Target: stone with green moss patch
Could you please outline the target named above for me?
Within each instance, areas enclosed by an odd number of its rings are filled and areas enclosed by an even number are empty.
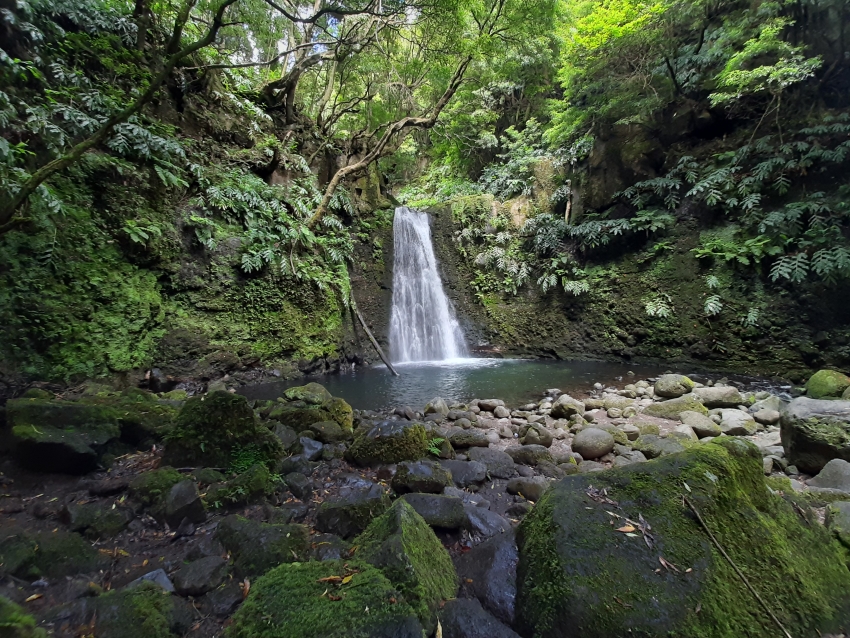
[[[422,628],[413,611],[399,592],[380,570],[362,561],[333,561],[298,563],[277,567],[255,582],[247,599],[233,617],[233,624],[227,631],[226,638],[326,638],[330,636],[342,638],[423,638]]]
[[[408,460],[416,460],[426,456],[428,451],[428,436],[422,424],[399,421],[383,421],[374,425],[367,431],[358,436],[346,453],[346,458],[360,465],[369,465],[383,463],[396,463]]]
[[[23,609],[3,596],[0,596],[0,635],[3,638],[47,638],[47,634],[44,630],[37,627],[35,620],[32,616],[25,613]]]
[[[357,556],[382,570],[394,585],[398,587],[428,631],[435,625],[435,614],[441,602],[456,596],[458,586],[456,571],[448,553],[425,520],[404,499],[398,499],[390,509],[371,523],[364,533],[355,540],[354,544],[359,547]]]
[[[519,633],[546,638],[565,636],[565,627],[580,628],[581,638],[633,635],[717,638],[733,636],[772,637],[780,633],[683,502],[683,495],[693,503],[716,538],[789,631],[796,636],[816,636],[816,630],[827,633],[845,624],[850,596],[850,576],[839,547],[824,527],[802,521],[799,512],[780,496],[766,489],[760,454],[754,446],[741,439],[719,439],[658,460],[601,473],[568,477],[552,486],[520,526],[517,611]],[[653,546],[648,547],[639,533],[633,538],[613,530],[609,511],[634,519],[640,514],[652,526]],[[618,508],[592,495],[602,488]],[[663,567],[659,555],[679,571]]]
[[[96,571],[106,566],[109,562],[81,536],[76,533],[64,531],[32,533],[19,529],[12,528],[3,531],[0,546],[0,572],[34,580],[42,577],[57,578]]]
[[[331,394],[322,384],[312,382],[302,386],[294,387],[287,389],[284,393],[284,397],[290,401],[302,401],[308,404],[315,405],[320,405],[333,398]]]
[[[204,501],[209,507],[214,509],[247,503],[261,499],[272,494],[275,486],[268,468],[261,464],[256,464],[244,472],[225,482],[211,485],[204,495]]]
[[[811,376],[806,384],[806,393],[808,397],[813,399],[834,398],[840,398],[843,392],[850,387],[850,377],[840,372],[826,369],[817,372]]]
[[[681,413],[687,411],[693,411],[705,415],[709,414],[706,408],[692,392],[679,397],[653,403],[643,409],[643,415],[674,420],[678,420]]]
[[[183,406],[175,421],[173,429],[166,438],[165,461],[172,465],[185,466],[229,467],[240,456],[251,456],[251,463],[260,462],[269,466],[285,452],[280,442],[269,429],[260,423],[244,397],[224,392],[214,392],[204,396],[191,398]]]
[[[147,507],[150,514],[156,518],[161,518],[164,514],[165,500],[172,487],[186,478],[182,474],[172,467],[165,467],[140,474],[131,481],[129,487],[130,496]]]
[[[790,465],[796,465],[800,471],[812,474],[818,473],[831,459],[838,458],[850,462],[850,402],[837,400],[817,400],[805,397],[798,397],[789,403],[782,413],[780,423],[781,439]]]
[[[109,592],[96,599],[96,614],[94,618],[96,629],[96,635],[112,638],[175,638],[187,632],[194,619],[190,611],[180,599],[164,591],[156,584],[149,582],[143,582],[135,586]]]
[[[309,551],[308,530],[304,525],[269,524],[251,520],[237,515],[232,515],[225,518],[217,527],[215,537],[232,555],[234,572],[240,576],[257,576],[282,563],[289,563],[306,559]]]

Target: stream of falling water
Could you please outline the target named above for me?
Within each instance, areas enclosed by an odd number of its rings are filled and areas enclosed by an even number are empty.
[[[432,244],[428,214],[403,207],[397,207],[394,216],[394,260],[392,306],[389,340],[392,361],[398,363],[447,360],[465,357],[467,352],[463,334],[451,303],[443,289]]]

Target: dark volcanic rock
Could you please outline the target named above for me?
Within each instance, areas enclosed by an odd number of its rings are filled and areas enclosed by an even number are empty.
[[[184,596],[200,596],[218,587],[224,580],[227,574],[227,561],[218,556],[211,556],[194,561],[183,567],[173,574],[172,580],[177,593]]]
[[[385,490],[380,485],[374,485],[368,488],[356,488],[347,493],[324,501],[318,508],[315,527],[321,531],[336,534],[344,538],[349,538],[363,532],[374,517],[381,515],[390,505],[390,500]]]
[[[442,626],[442,638],[520,638],[518,634],[495,618],[482,608],[481,604],[476,599],[454,599],[446,603],[439,615]]]
[[[467,519],[462,499],[450,496],[434,494],[410,493],[401,497],[410,504],[413,508],[430,526],[449,529],[456,529],[462,527]]]
[[[482,463],[486,468],[488,474],[494,478],[510,478],[516,474],[516,465],[512,457],[506,453],[498,450],[486,448],[471,448],[468,455],[470,460]]]
[[[441,493],[445,487],[452,484],[452,475],[439,462],[423,460],[424,461],[406,462],[400,463],[392,480],[392,487],[397,493],[402,494],[409,492],[422,492],[436,494]]]
[[[517,585],[516,578],[517,565],[519,560],[514,529],[510,529],[505,532],[488,539],[457,559],[458,574],[464,590],[479,600],[484,607],[499,620],[509,624],[514,623]]]

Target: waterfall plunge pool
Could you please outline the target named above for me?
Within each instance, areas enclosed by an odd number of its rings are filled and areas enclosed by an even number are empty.
[[[581,361],[554,361],[519,359],[494,359],[478,358],[395,364],[401,376],[394,378],[384,366],[365,367],[346,372],[243,387],[238,391],[250,399],[277,399],[287,388],[313,381],[321,383],[335,396],[343,397],[353,408],[375,410],[407,406],[420,411],[433,397],[440,396],[450,403],[454,401],[465,402],[475,398],[501,398],[510,406],[515,407],[541,397],[544,390],[554,387],[581,397],[595,382],[620,385],[642,378],[657,376],[669,369],[660,365],[628,364],[619,362]],[[629,371],[635,372],[634,378],[626,376]]]

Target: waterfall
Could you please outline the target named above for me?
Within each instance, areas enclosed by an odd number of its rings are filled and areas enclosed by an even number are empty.
[[[452,304],[445,294],[439,274],[431,238],[428,215],[405,207],[397,207],[394,216],[394,259],[392,309],[389,340],[392,360],[396,362],[430,361],[460,358],[467,354],[462,331],[456,318]]]

